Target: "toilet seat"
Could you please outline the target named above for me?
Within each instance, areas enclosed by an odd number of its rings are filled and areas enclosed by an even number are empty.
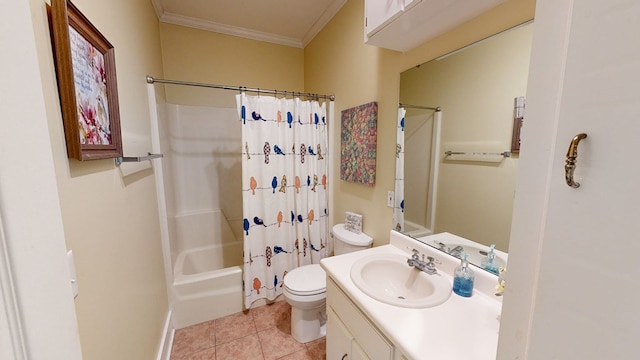
[[[319,264],[310,264],[312,265],[307,265],[296,268],[287,273],[283,280],[284,286],[289,293],[300,296],[310,296],[326,292],[326,274]]]

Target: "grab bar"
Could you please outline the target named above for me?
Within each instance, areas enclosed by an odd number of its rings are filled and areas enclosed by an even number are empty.
[[[123,162],[140,162],[148,160],[150,160],[163,157],[163,154],[156,154],[148,153],[148,155],[146,156],[132,157],[117,157],[115,158],[115,162],[116,166],[120,166]]]

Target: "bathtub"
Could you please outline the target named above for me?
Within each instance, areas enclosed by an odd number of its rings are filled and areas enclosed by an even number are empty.
[[[432,235],[433,231],[423,226],[407,220],[405,218],[404,224],[404,228],[403,233],[404,233],[409,236],[416,238],[424,236]]]
[[[175,217],[176,238],[187,236],[182,243],[189,243],[190,247],[182,249],[178,254],[174,263],[172,294],[173,305],[172,317],[175,328],[180,329],[188,326],[243,311],[242,262],[243,241],[230,237],[231,232],[222,212],[218,211],[207,211]],[[222,238],[221,234],[227,234],[226,238]]]

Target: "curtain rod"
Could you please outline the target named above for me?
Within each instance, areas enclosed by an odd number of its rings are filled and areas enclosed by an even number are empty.
[[[163,79],[157,79],[147,75],[146,80],[148,84],[159,83],[191,86],[212,88],[228,90],[242,91],[257,92],[258,94],[262,93],[278,95],[279,94],[284,95],[299,96],[327,99],[331,101],[335,100],[335,95],[325,95],[309,93],[293,92],[285,91],[254,88],[250,88],[242,86],[235,86],[212,84],[192,82]]]
[[[414,105],[399,103],[399,107],[410,108],[417,109],[421,109],[437,111],[441,111],[441,107],[431,107]]]

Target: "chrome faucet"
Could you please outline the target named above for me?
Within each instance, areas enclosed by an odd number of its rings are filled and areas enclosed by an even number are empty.
[[[462,246],[459,245],[454,248],[449,250],[449,254],[457,258],[461,258],[462,257],[462,253],[464,250]]]
[[[439,246],[438,247],[439,250],[449,254],[457,258],[462,258],[462,252],[464,252],[464,248],[462,246],[458,245],[457,246],[453,248],[449,248],[443,243],[436,240],[435,239],[435,243]]]
[[[412,254],[411,258],[406,261],[409,266],[417,268],[418,270],[426,272],[428,274],[432,275],[437,273],[437,269],[435,267],[436,259],[430,256],[426,257],[427,261],[425,261],[425,256],[426,255],[422,254],[422,260],[419,255],[419,251],[415,249],[412,249]]]

